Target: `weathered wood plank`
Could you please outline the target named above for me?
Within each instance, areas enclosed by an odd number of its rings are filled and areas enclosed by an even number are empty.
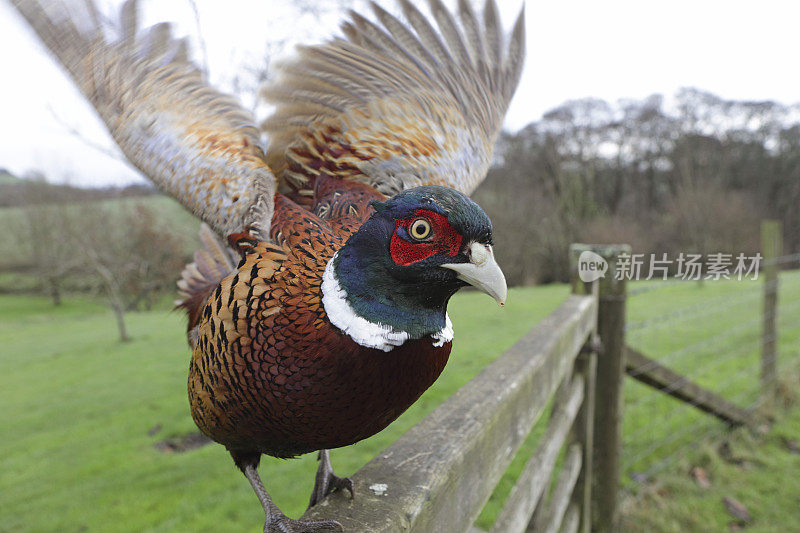
[[[714,393],[694,383],[686,377],[675,372],[628,346],[626,348],[627,354],[626,373],[631,377],[679,400],[689,403],[698,409],[714,416],[731,425],[753,425],[752,415],[746,410],[728,401]]]
[[[541,520],[534,524],[533,532],[558,533],[564,519],[568,507],[571,502],[571,495],[582,466],[582,451],[579,444],[575,443],[569,447],[564,464],[548,504],[547,512],[543,514]]]
[[[583,452],[583,467],[580,472],[573,495],[573,501],[577,506],[581,533],[591,533],[591,498],[593,463],[593,449],[594,445],[593,428],[596,367],[597,357],[592,351],[580,354],[575,363],[575,372],[584,376],[585,388],[584,399],[573,427],[572,440],[580,444]]]
[[[561,530],[561,533],[577,533],[580,521],[580,514],[578,505],[572,503],[567,510]]]
[[[463,532],[471,526],[519,447],[542,412],[558,384],[571,366],[574,358],[594,327],[596,301],[592,297],[572,296],[554,312],[453,396],[353,476],[356,495],[353,501],[338,491],[303,515],[305,519],[337,519],[348,532],[363,531],[385,532],[414,530],[420,532]]]
[[[571,381],[565,395],[564,403],[557,407],[550,419],[545,433],[541,439],[539,446],[524,468],[498,516],[492,529],[492,533],[513,533],[525,531],[535,508],[550,480],[558,454],[565,442],[583,400],[584,389],[583,376],[577,374]],[[547,511],[537,516],[547,516]]]
[[[583,462],[573,495],[573,501],[577,508],[576,514],[578,521],[575,527],[583,533],[590,533],[592,525],[592,499],[594,463],[594,429],[597,359],[601,345],[599,337],[595,331],[576,360],[574,372],[583,375],[585,384],[584,398],[572,431],[571,441],[579,443],[583,451]],[[574,243],[570,248],[570,265],[572,294],[590,294],[599,297],[599,285],[597,281],[586,283],[582,281],[578,267],[580,255],[591,247]]]
[[[546,512],[546,498],[542,497],[543,492],[539,496],[533,513],[532,514],[525,532],[532,530],[533,525],[536,521],[540,519],[539,516]]]
[[[623,393],[625,366],[624,335],[626,299],[626,276],[616,276],[618,268],[624,265],[623,258],[630,260],[631,248],[627,245],[591,246],[592,251],[602,257],[609,264],[605,276],[599,279],[599,300],[597,330],[602,346],[598,356],[596,376],[595,401],[593,466],[592,483],[592,530],[601,533],[610,533],[617,530],[619,481],[621,469],[620,459],[623,410]]]
[[[564,378],[556,389],[552,397],[552,401],[550,409],[551,413],[551,417],[566,404],[570,398],[570,394],[572,382],[572,376],[574,368],[574,363],[568,371]]]

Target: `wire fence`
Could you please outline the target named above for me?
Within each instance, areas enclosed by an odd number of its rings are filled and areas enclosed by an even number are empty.
[[[765,306],[765,280],[705,280],[701,282],[671,281],[642,284],[632,283],[628,292],[626,338],[627,345],[650,358],[651,362],[628,371],[631,377],[649,372],[656,366],[664,366],[681,375],[679,379],[660,387],[649,386],[630,378],[625,385],[625,406],[622,437],[622,472],[628,482],[644,480],[691,453],[700,442],[722,434],[729,428],[726,423],[697,409],[699,400],[680,400],[668,395],[691,382],[735,405],[753,412],[763,407],[762,347],[774,340],[777,376],[796,375],[800,369],[800,270],[788,270],[800,267],[800,252],[765,260],[765,265],[776,265],[781,271],[778,277],[776,311]],[[774,315],[777,334],[773,337],[763,331],[764,324]]]

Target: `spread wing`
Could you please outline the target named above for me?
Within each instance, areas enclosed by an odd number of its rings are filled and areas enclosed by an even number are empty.
[[[261,126],[271,134],[267,158],[278,177],[281,190],[306,207],[312,205],[316,176],[331,175],[364,182],[390,196],[405,188],[425,184],[442,184],[470,194],[484,178],[506,109],[518,83],[524,58],[524,24],[521,12],[508,40],[503,34],[494,0],[487,0],[481,23],[466,0],[459,0],[458,20],[437,0],[429,0],[438,30],[407,0],[399,0],[408,23],[404,23],[374,3],[372,7],[378,22],[372,22],[352,11],[351,20],[342,26],[346,37],[319,46],[301,47],[297,59],[283,65],[275,82],[263,90],[263,97],[276,104],[275,113]]]
[[[259,133],[251,116],[232,98],[209,87],[198,68],[188,60],[185,42],[172,38],[169,24],[159,24],[138,32],[136,1],[129,0],[121,7],[116,39],[108,39],[97,9],[91,0],[82,4],[40,0],[10,0],[49,50],[53,53],[97,111],[128,160],[160,188],[176,199],[223,236],[242,230],[245,225],[253,224],[268,236],[275,182],[259,145]]]

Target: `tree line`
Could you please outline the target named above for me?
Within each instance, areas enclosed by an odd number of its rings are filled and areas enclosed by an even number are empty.
[[[800,251],[800,104],[789,106],[770,101],[758,102],[728,100],[696,89],[682,89],[670,101],[658,94],[639,100],[624,100],[613,104],[596,98],[568,101],[516,133],[503,135],[498,144],[495,163],[474,197],[487,211],[494,223],[497,253],[511,284],[542,283],[567,280],[567,246],[576,241],[596,243],[626,242],[638,252],[647,253],[755,253],[758,249],[759,220],[769,217],[783,221],[786,250]]]

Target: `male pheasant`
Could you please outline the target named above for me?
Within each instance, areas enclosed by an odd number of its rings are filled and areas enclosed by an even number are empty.
[[[184,41],[173,39],[166,23],[139,33],[135,0],[122,6],[116,39],[109,39],[93,2],[66,6],[32,0],[11,0],[91,102],[132,164],[206,223],[201,233],[205,247],[185,269],[180,285],[189,317],[188,337],[192,350],[188,384],[191,414],[202,432],[226,447],[255,490],[266,514],[264,531],[316,531],[341,528],[337,522],[305,522],[289,519],[272,503],[256,471],[261,454],[288,457],[320,450],[320,463],[310,504],[314,505],[333,489],[353,489],[348,479],[333,475],[327,450],[355,443],[380,431],[407,409],[438,377],[448,360],[454,331],[445,310],[452,294],[470,284],[504,303],[507,285],[492,253],[492,225],[485,213],[466,196],[484,179],[505,112],[519,80],[524,54],[524,28],[521,14],[508,40],[503,36],[494,0],[488,0],[480,23],[467,0],[458,1],[458,22],[438,0],[428,1],[438,30],[407,0],[399,1],[407,24],[373,3],[377,23],[351,11],[343,36],[322,45],[301,48],[297,57],[280,68],[280,76],[263,93],[277,108],[264,125],[270,140],[264,153],[252,117],[233,100],[209,87],[188,57]]]

